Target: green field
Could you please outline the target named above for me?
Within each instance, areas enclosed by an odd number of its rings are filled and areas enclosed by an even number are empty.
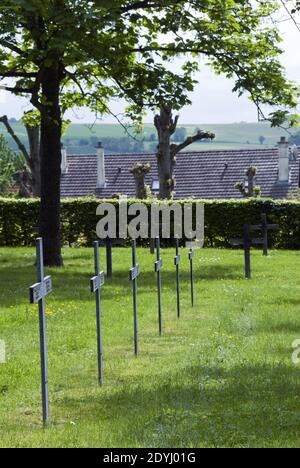
[[[54,292],[48,299],[49,378],[51,403],[51,425],[44,430],[41,425],[39,352],[37,307],[28,305],[28,286],[35,282],[34,249],[2,249],[0,253],[0,339],[5,341],[8,359],[6,364],[0,364],[0,447],[296,447],[300,445],[299,425],[300,411],[300,366],[292,363],[292,342],[300,337],[300,291],[299,278],[300,260],[298,252],[274,251],[269,258],[263,258],[260,251],[253,251],[253,280],[247,282],[243,276],[243,255],[242,251],[202,250],[195,257],[196,303],[193,310],[190,305],[187,251],[182,250],[182,318],[179,322],[176,317],[175,282],[172,250],[163,250],[163,306],[164,336],[158,337],[155,277],[153,270],[154,257],[147,250],[137,249],[141,269],[139,292],[140,355],[136,359],[133,354],[133,323],[131,287],[128,280],[128,271],[131,264],[130,249],[114,249],[115,276],[103,288],[103,331],[105,362],[105,382],[103,388],[97,388],[97,370],[94,300],[89,290],[89,279],[93,272],[92,249],[68,249],[64,250],[65,268],[46,271],[53,276]]]
[[[196,143],[188,149],[193,151],[206,150],[233,149],[245,149],[250,148],[275,146],[279,139],[284,133],[282,129],[273,128],[267,123],[236,123],[234,124],[214,124],[184,125],[190,135],[194,134],[196,128],[212,131],[216,134],[216,138],[214,142],[203,143],[199,144]],[[122,127],[116,124],[95,124],[94,126],[86,124],[71,124],[63,139],[67,145],[71,144],[68,153],[90,153],[95,151],[93,142],[86,146],[80,146],[80,140],[84,139],[89,140],[93,137],[99,140],[106,138],[120,138],[128,136]],[[13,124],[14,130],[23,143],[27,142],[26,132],[23,126],[19,124]],[[143,134],[136,136],[140,141],[145,136],[157,133],[152,125],[148,124],[144,128]],[[1,127],[0,131],[4,133],[12,147],[16,147],[9,135]],[[264,136],[265,140],[263,146],[259,142],[259,136]],[[134,128],[129,131],[134,135]]]

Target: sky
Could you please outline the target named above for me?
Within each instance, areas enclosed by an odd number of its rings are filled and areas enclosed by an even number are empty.
[[[215,76],[207,67],[203,67],[200,77],[200,83],[191,95],[192,105],[182,109],[180,113],[180,124],[218,123],[253,122],[257,122],[257,112],[255,106],[250,102],[246,96],[238,98],[236,94],[232,93],[233,82],[222,76]],[[285,21],[280,24],[281,33],[283,40],[282,47],[285,51],[281,60],[286,69],[288,78],[296,81],[300,84],[300,67],[299,46],[300,32],[291,21]],[[24,111],[29,110],[28,101],[21,98],[15,97],[4,91],[0,91],[0,114],[18,118],[18,119],[23,115]],[[66,117],[75,123],[92,123],[95,119],[94,114],[87,109],[79,109],[75,111],[69,111]],[[112,102],[111,108],[115,114],[121,113],[124,108],[124,102]],[[111,115],[99,120],[99,123],[116,123],[116,120]],[[148,114],[144,122],[153,122],[153,114]]]

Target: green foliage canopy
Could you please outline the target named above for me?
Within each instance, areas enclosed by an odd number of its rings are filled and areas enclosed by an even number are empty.
[[[176,110],[189,102],[189,93],[196,83],[195,72],[200,70],[204,62],[212,67],[214,71],[235,79],[234,91],[242,94],[247,91],[258,108],[263,104],[277,107],[277,112],[270,114],[274,124],[281,122],[296,104],[296,86],[288,82],[279,61],[281,51],[279,31],[267,20],[278,6],[275,1],[225,0],[189,0],[126,1],[38,0],[2,0],[0,10],[0,75],[4,80],[6,89],[15,93],[30,95],[33,105],[41,110],[48,104],[43,100],[41,86],[42,75],[54,65],[61,67],[61,86],[60,103],[62,111],[70,107],[88,105],[98,114],[109,112],[109,100],[118,97],[126,98],[131,104],[127,113],[131,117],[141,116],[145,107],[156,108],[163,102],[171,105]],[[175,57],[184,55],[181,73],[172,72],[172,62]],[[9,78],[14,78],[14,85],[10,83]]]

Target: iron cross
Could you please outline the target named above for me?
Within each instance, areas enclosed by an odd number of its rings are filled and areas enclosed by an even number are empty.
[[[193,260],[195,253],[195,252],[192,247],[192,244],[191,244],[189,252],[190,270],[190,276],[191,294],[191,300],[192,308],[194,305],[194,281],[193,264]]]
[[[160,252],[160,241],[159,237],[157,238],[156,239],[156,249],[157,259],[155,263],[155,271],[157,274],[157,280],[158,300],[158,311],[159,331],[159,335],[162,336],[162,310],[161,289],[161,278],[162,260]]]
[[[41,362],[41,379],[42,405],[43,421],[45,425],[49,420],[49,401],[48,378],[47,340],[46,327],[46,310],[45,297],[52,292],[52,280],[50,276],[45,277],[44,274],[43,247],[43,242],[41,237],[36,240],[36,254],[37,276],[37,283],[30,287],[29,291],[30,299],[30,303],[33,304],[38,303],[39,311],[40,348]]]
[[[267,216],[264,212],[262,215],[262,223],[259,225],[249,225],[250,231],[259,231],[259,229],[262,233],[263,238],[262,242],[263,246],[263,253],[264,257],[269,255],[268,250],[268,231],[274,231],[279,229],[279,225],[277,224],[268,224],[267,220]]]
[[[100,387],[103,383],[103,354],[102,331],[102,319],[101,296],[101,288],[105,283],[105,277],[103,271],[100,271],[99,264],[99,242],[95,240],[94,245],[94,258],[95,276],[90,280],[91,290],[92,293],[95,293],[96,303],[96,317],[97,339],[98,368],[98,380]]]
[[[176,255],[174,259],[174,263],[176,267],[176,278],[177,298],[177,316],[179,320],[180,318],[181,313],[180,306],[180,277],[179,273],[180,265],[179,243],[178,237],[175,242],[176,250]]]
[[[234,246],[243,246],[244,250],[245,264],[245,275],[246,279],[250,280],[252,271],[251,270],[251,246],[258,245],[262,245],[264,241],[263,240],[258,238],[256,239],[251,237],[251,225],[246,224],[243,228],[243,239],[239,239],[235,238],[234,239],[230,239],[230,244]]]
[[[129,278],[133,285],[133,297],[134,319],[134,352],[137,357],[138,354],[138,316],[137,293],[137,281],[138,277],[140,274],[140,268],[138,264],[137,265],[136,244],[136,240],[132,240],[132,267],[130,270]]]

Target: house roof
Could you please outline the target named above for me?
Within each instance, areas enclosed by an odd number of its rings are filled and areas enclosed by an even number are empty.
[[[210,151],[183,153],[178,154],[175,169],[176,184],[175,193],[175,198],[180,199],[190,197],[206,199],[217,199],[242,198],[240,192],[234,187],[237,182],[242,181],[246,170],[251,166],[257,167],[257,184],[262,188],[262,197],[279,198],[285,198],[290,193],[297,194],[299,187],[299,159],[290,163],[291,169],[289,182],[283,183],[278,181],[278,148],[271,149],[257,149],[226,151]],[[96,189],[97,177],[97,155],[84,155],[68,156],[68,173],[62,175],[61,187],[62,197],[79,197],[93,194],[100,198],[109,198],[115,194],[122,194],[131,197],[135,197],[135,185],[133,175],[128,172],[136,163],[151,163],[151,171],[146,177],[146,183],[151,185],[152,181],[157,179],[157,163],[155,154],[118,154],[118,155],[105,155],[105,163],[107,184],[105,188]]]

